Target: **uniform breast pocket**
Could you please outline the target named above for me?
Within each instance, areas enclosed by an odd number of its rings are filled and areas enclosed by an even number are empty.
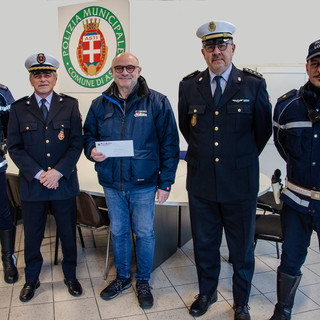
[[[114,112],[107,112],[101,119],[99,118],[98,120],[99,132],[102,140],[112,136],[113,128],[113,123],[112,119]]]
[[[66,120],[55,120],[57,121],[53,121],[53,127],[58,141],[65,142],[69,140],[71,124],[70,121]]]
[[[200,130],[204,123],[203,124],[204,119],[203,118],[205,113],[206,107],[205,105],[189,105],[188,112],[188,113],[190,120],[190,126],[192,130]]]
[[[228,124],[237,131],[242,131],[242,130],[246,131],[248,128],[252,126],[253,116],[253,106],[248,103],[241,103],[243,104],[238,104],[228,105],[227,108],[227,113],[229,117],[228,120]]]
[[[23,141],[26,146],[38,144],[40,140],[40,135],[38,129],[38,123],[36,122],[28,122],[26,123],[21,123],[20,126],[20,132],[22,136]]]

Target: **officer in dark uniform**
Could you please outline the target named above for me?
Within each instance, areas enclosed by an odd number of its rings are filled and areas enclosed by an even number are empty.
[[[14,100],[10,91],[6,86],[0,84],[0,156],[0,232],[1,252],[4,274],[4,280],[8,283],[13,283],[17,281],[18,277],[18,272],[15,263],[14,251],[15,243],[15,227],[12,220],[7,199],[7,192],[6,175],[7,161],[5,157],[6,149],[7,128],[11,104]]]
[[[256,209],[256,202],[259,185],[259,164],[258,157],[272,133],[271,108],[265,82],[261,75],[249,69],[239,70],[231,63],[235,48],[233,42],[234,24],[222,21],[214,21],[202,25],[198,30],[196,35],[202,39],[202,53],[209,68],[202,72],[198,71],[186,77],[181,81],[179,89],[179,123],[180,129],[188,144],[188,149],[185,160],[188,164],[187,183],[195,257],[199,284],[199,294],[190,309],[190,315],[199,316],[205,313],[210,305],[217,300],[217,289],[220,270],[220,249],[223,228],[224,229],[234,271],[233,280],[233,290],[235,319],[250,319],[248,303],[254,269],[254,236]]]
[[[45,229],[47,213],[49,208],[55,217],[63,252],[62,268],[69,293],[74,296],[79,296],[82,292],[82,288],[76,277],[77,250],[76,245],[76,197],[79,193],[79,189],[76,165],[82,150],[82,132],[80,115],[77,100],[68,96],[56,94],[53,90],[57,80],[56,70],[59,66],[59,62],[53,57],[46,54],[41,53],[30,56],[24,64],[30,73],[30,82],[34,89],[34,94],[16,101],[12,106],[10,114],[8,129],[8,149],[10,156],[19,169],[21,199],[25,238],[25,276],[26,282],[20,294],[20,300],[25,302],[30,300],[39,286],[39,276],[43,261],[40,249]]]
[[[280,196],[284,203],[281,215],[284,241],[282,248],[281,262],[277,274],[277,292],[278,300],[271,320],[286,320],[290,319],[296,291],[302,276],[301,267],[305,261],[313,229],[317,232],[319,240],[320,228],[320,39],[310,44],[307,59],[306,69],[310,80],[298,90],[292,90],[278,99],[274,112],[274,141],[278,151],[287,164],[287,170],[286,187]]]

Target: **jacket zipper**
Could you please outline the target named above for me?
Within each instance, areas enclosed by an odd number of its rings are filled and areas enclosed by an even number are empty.
[[[121,126],[121,140],[123,140],[124,132],[125,119],[126,105],[126,100],[124,101],[123,110],[123,114],[121,116],[122,121]],[[120,190],[123,191],[123,159],[121,156],[120,161]]]

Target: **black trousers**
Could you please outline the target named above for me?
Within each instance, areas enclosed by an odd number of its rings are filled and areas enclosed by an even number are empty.
[[[13,227],[13,223],[9,208],[7,194],[7,187],[6,176],[5,171],[1,172],[0,173],[0,230],[11,230]]]
[[[32,202],[22,201],[22,211],[24,227],[25,241],[25,277],[27,283],[34,283],[39,277],[43,261],[40,249],[44,234],[49,206],[51,212],[55,218],[57,226],[63,254],[62,267],[65,278],[72,281],[76,279],[77,250],[76,243],[76,217],[77,213],[76,206],[76,199],[74,198],[64,200],[59,200]]]
[[[189,200],[192,231],[194,246],[194,251],[198,277],[200,294],[208,295],[212,295],[217,288],[221,265],[220,248],[224,229],[229,251],[229,256],[233,265],[233,291],[234,303],[241,306],[248,304],[251,287],[251,282],[254,271],[254,236],[256,213],[256,199],[248,200],[242,202],[232,203],[218,203],[197,197],[189,193]]]
[[[306,259],[311,238],[313,231],[317,232],[319,244],[320,248],[320,216],[313,216],[299,212],[284,203],[281,213],[281,218],[284,241],[282,247],[281,262],[279,270],[284,273],[295,276],[301,274],[301,268]]]

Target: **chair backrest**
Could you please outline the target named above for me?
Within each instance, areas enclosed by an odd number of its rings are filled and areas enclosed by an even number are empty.
[[[7,191],[8,195],[9,201],[11,201],[12,205],[17,208],[21,208],[20,191],[20,179],[18,175],[16,174],[10,173],[6,173],[7,182],[8,192]]]
[[[257,207],[262,210],[280,214],[282,209],[283,203],[277,204],[274,199],[274,196],[272,191],[270,191],[257,198]]]
[[[262,239],[281,242],[283,241],[283,236],[281,224],[281,219],[279,214],[261,214],[263,215],[258,215],[256,216],[255,237],[257,239]]]
[[[109,225],[109,220],[105,211],[104,215],[101,211],[100,211],[95,202],[93,198],[88,192],[84,191],[80,191],[80,195],[77,198],[77,223],[86,226],[98,228],[105,225]]]

